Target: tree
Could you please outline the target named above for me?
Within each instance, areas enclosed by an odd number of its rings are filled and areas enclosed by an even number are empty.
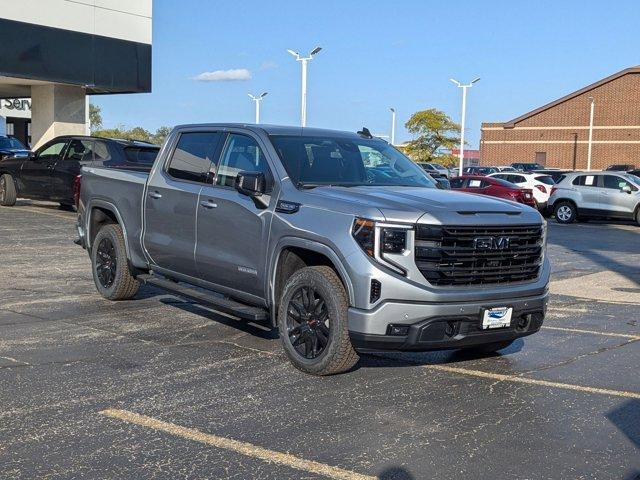
[[[164,140],[170,131],[170,127],[163,126],[158,128],[155,133],[152,133],[142,127],[136,127],[129,129],[122,125],[118,125],[117,127],[109,129],[92,130],[92,135],[107,138],[113,138],[146,142],[156,144],[161,144]]]
[[[417,137],[406,145],[406,152],[414,161],[425,162],[433,161],[442,157],[438,152],[441,149],[451,149],[457,147],[460,142],[460,126],[454,122],[442,111],[435,109],[429,109],[414,113],[405,124],[405,128]]]
[[[90,104],[89,107],[89,117],[91,132],[102,129],[102,120],[101,109],[98,105]]]

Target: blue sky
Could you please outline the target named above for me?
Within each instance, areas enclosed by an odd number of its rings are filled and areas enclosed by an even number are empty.
[[[451,76],[465,82],[480,76],[482,80],[469,91],[466,132],[471,147],[478,146],[481,121],[505,121],[619,70],[639,63],[638,22],[640,18],[640,1],[609,1],[607,11],[600,2],[574,1],[375,1],[298,1],[154,0],[153,25],[153,93],[94,97],[92,101],[102,107],[105,126],[141,126],[153,130],[162,125],[208,122],[253,122],[254,106],[246,93],[269,92],[262,105],[263,123],[299,125],[300,93],[300,66],[285,50],[289,48],[306,53],[318,44],[324,49],[309,65],[308,126],[353,130],[366,126],[374,133],[389,133],[391,105],[398,110],[397,142],[411,138],[402,125],[414,111],[435,107],[460,120],[460,91],[448,80]],[[246,69],[250,74],[250,80],[196,82],[193,78],[206,72]],[[246,71],[235,76],[246,77]]]

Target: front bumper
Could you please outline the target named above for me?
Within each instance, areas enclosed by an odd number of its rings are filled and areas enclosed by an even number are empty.
[[[352,308],[349,311],[349,327],[352,343],[360,351],[400,350],[415,351],[462,348],[475,345],[512,340],[537,332],[542,325],[546,311],[548,299],[548,291],[542,295],[515,299],[453,304],[431,304],[397,303],[388,302],[371,311],[364,311]],[[485,308],[511,306],[513,310],[511,325],[505,328],[484,330],[481,327],[481,313]],[[408,326],[406,335],[389,335],[390,325]]]

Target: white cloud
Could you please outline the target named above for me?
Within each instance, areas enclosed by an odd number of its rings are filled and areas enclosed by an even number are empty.
[[[262,71],[267,70],[274,69],[278,68],[278,64],[276,62],[272,61],[266,61],[261,64],[260,69]]]
[[[252,79],[251,72],[247,69],[242,68],[241,69],[218,70],[210,72],[204,72],[192,78],[193,80],[205,82],[228,81],[244,81]]]

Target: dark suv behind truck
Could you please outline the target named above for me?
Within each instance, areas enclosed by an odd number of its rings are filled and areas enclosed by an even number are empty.
[[[159,150],[158,146],[142,142],[85,136],[62,136],[51,140],[35,151],[6,157],[0,161],[0,204],[7,206],[14,205],[17,197],[58,202],[65,207],[72,207],[76,202],[79,189],[81,168],[85,166],[100,166],[145,172],[149,171]]]
[[[108,300],[132,299],[141,283],[149,283],[243,319],[268,322],[279,328],[284,350],[297,369],[321,375],[347,371],[357,362],[358,352],[374,350],[427,350],[445,348],[471,348],[493,352],[539,330],[546,311],[550,267],[546,254],[546,222],[535,209],[510,201],[434,188],[434,181],[418,166],[386,142],[368,135],[366,130],[355,133],[306,128],[258,125],[211,124],[178,126],[166,140],[150,174],[84,167],[79,212],[78,231],[81,244],[89,251],[96,288]]]

